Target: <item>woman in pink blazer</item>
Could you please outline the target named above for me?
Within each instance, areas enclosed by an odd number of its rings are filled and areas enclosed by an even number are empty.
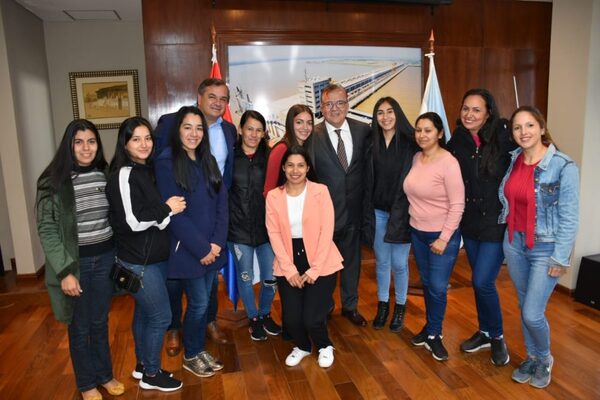
[[[283,185],[270,191],[266,199],[266,225],[271,244],[275,254],[274,273],[277,279],[282,308],[284,328],[291,336],[296,346],[285,360],[286,366],[297,366],[304,357],[310,354],[313,344],[318,350],[318,364],[323,368],[329,368],[334,361],[333,348],[327,332],[327,318],[328,308],[336,283],[336,272],[342,269],[343,258],[333,242],[334,220],[334,209],[327,187],[306,179],[311,167],[307,151],[302,146],[292,146],[285,153],[282,160],[282,166],[286,180]]]

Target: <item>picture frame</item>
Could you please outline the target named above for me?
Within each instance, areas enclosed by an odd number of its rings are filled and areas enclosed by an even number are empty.
[[[86,72],[70,72],[69,77],[74,119],[86,119],[95,124],[98,129],[117,129],[126,118],[141,115],[140,95],[138,75],[138,70],[129,70],[94,71]]]
[[[312,110],[316,124],[323,120],[320,107],[322,89],[332,82],[347,88],[349,106],[348,117],[368,124],[372,123],[372,108],[380,97],[391,96],[398,100],[410,121],[418,116],[421,103],[422,77],[422,51],[421,47],[303,44],[236,43],[227,45],[228,81],[231,92],[230,107],[234,124],[238,124],[243,112],[250,109],[260,112],[265,118],[268,138],[274,142],[281,139],[285,132],[285,120],[288,109],[294,104],[305,104]]]

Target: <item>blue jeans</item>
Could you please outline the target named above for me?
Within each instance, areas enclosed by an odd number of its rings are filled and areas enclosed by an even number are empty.
[[[383,210],[375,209],[375,226],[374,249],[376,260],[376,267],[377,289],[378,301],[389,302],[390,273],[393,273],[394,280],[395,304],[405,304],[406,302],[408,287],[408,258],[410,250],[410,243],[388,243],[384,241],[387,225],[389,218],[389,213]]]
[[[521,321],[527,354],[534,358],[547,358],[550,354],[550,334],[549,325],[545,315],[546,306],[559,278],[548,276],[548,270],[550,263],[550,258],[554,250],[554,243],[548,242],[535,242],[533,249],[526,248],[524,232],[515,232],[511,244],[508,239],[508,234],[506,232],[503,245],[509,272],[517,292],[521,314]]]
[[[472,282],[475,295],[475,299],[478,316],[479,330],[486,333],[491,337],[500,337],[503,333],[503,327],[499,296],[496,287],[496,280],[500,270],[504,256],[502,242],[488,242],[464,238],[464,245],[466,252],[472,271]]]
[[[167,288],[169,295],[169,299],[172,315],[171,322],[167,330],[181,330],[182,326],[182,316],[183,312],[182,301],[184,289],[184,286],[181,279],[167,279]],[[218,309],[218,274],[215,274],[212,285],[210,297],[207,314],[207,322],[209,323],[215,321]]]
[[[194,357],[205,349],[205,340],[207,324],[207,316],[210,296],[217,272],[216,270],[208,272],[202,277],[191,279],[182,279],[180,280],[186,295],[188,302],[183,322],[183,343],[185,351],[185,356],[187,359]]]
[[[168,294],[166,286],[168,263],[164,262],[143,266],[129,263],[121,260],[122,264],[139,275],[143,272],[142,286],[137,293],[133,294],[135,301],[135,310],[132,325],[132,329],[135,345],[135,351],[137,362],[143,364],[145,373],[152,376],[160,370],[160,360],[163,338],[171,319],[171,311],[169,305]]]
[[[108,276],[114,262],[114,250],[99,255],[80,258],[80,273],[79,282],[82,292],[79,297],[73,297],[74,305],[72,323],[68,326],[69,348],[78,390],[82,392],[90,390],[113,379],[111,355],[108,337],[108,317],[113,291],[113,283]]]
[[[460,242],[460,234],[458,230],[451,237],[443,254],[439,255],[435,254],[430,250],[430,246],[435,240],[439,238],[440,232],[429,232],[421,231],[411,228],[411,239],[413,250],[417,265],[423,285],[427,322],[425,328],[428,335],[437,336],[442,334],[442,324],[445,313],[447,301],[447,289],[450,277],[458,254]]]
[[[274,254],[269,242],[263,244],[256,247],[230,242],[228,242],[228,246],[233,256],[236,269],[237,284],[239,293],[249,319],[251,319],[269,314],[277,286],[273,276],[273,268]],[[254,274],[254,255],[255,251],[257,256],[260,273],[261,288],[260,291],[258,309],[257,308],[253,286]]]

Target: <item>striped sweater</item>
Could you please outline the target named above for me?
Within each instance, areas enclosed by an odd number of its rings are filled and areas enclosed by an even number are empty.
[[[90,256],[100,254],[112,248],[112,240],[113,232],[109,222],[109,204],[105,192],[106,182],[106,178],[103,172],[96,169],[84,168],[80,168],[80,170],[71,175],[74,190],[78,236],[78,243],[80,252],[80,256]]]

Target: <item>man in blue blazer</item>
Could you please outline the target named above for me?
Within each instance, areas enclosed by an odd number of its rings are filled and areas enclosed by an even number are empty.
[[[207,78],[199,85],[197,93],[197,105],[206,118],[211,150],[211,154],[215,157],[225,185],[228,190],[232,184],[234,149],[237,135],[236,127],[231,123],[222,119],[230,98],[229,89],[222,79]],[[167,335],[166,345],[168,354],[173,357],[181,351],[180,337],[182,308],[181,302],[183,293],[183,288],[178,280],[168,280],[167,284],[172,310],[172,320]],[[214,282],[207,314],[208,325],[207,330],[212,339],[218,343],[227,343],[226,336],[217,325],[216,318],[218,306],[217,298],[218,274]],[[170,145],[170,135],[176,112],[160,116],[155,132],[156,142],[156,155],[160,154],[164,149]]]

